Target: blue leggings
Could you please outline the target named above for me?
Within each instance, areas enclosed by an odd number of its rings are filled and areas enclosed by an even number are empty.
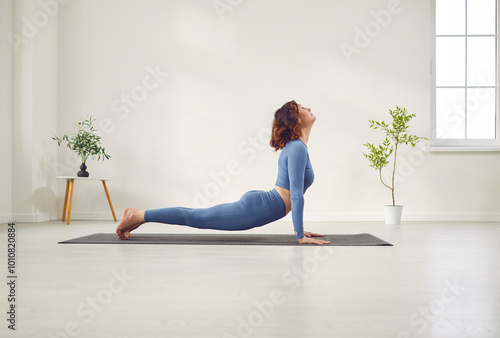
[[[170,224],[185,225],[196,228],[203,229],[228,230],[234,231],[239,230],[246,230],[264,225],[280,219],[286,215],[286,206],[282,198],[277,191],[274,189],[270,191],[261,191],[253,190],[244,194],[239,201],[232,203],[227,203],[218,205],[208,208],[200,208],[196,209],[181,207],[177,207],[146,210],[144,217],[146,222],[153,222]]]

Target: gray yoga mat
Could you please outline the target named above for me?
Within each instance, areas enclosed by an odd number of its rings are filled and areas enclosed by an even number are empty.
[[[59,244],[153,244],[176,245],[262,245],[291,246],[300,245],[293,235],[273,234],[133,234],[134,237],[127,240],[120,240],[115,233],[98,233],[86,236],[59,242]],[[393,245],[379,238],[367,233],[359,234],[327,235],[315,238],[329,241],[331,246],[391,246]]]

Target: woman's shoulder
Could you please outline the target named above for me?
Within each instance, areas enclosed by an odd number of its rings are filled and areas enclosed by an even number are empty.
[[[300,148],[308,150],[307,149],[307,147],[304,142],[300,139],[295,139],[297,140],[290,140],[286,145],[286,147],[291,148]]]
[[[288,152],[299,153],[306,153],[308,152],[308,148],[307,147],[303,141],[299,139],[295,140],[291,140],[287,143],[285,147],[288,151]]]

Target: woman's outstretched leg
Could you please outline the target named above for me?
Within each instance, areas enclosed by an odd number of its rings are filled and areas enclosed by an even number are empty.
[[[125,240],[129,238],[133,238],[133,236],[129,233],[134,230],[144,223],[145,223],[144,216],[145,211],[143,210],[130,208],[126,208],[123,213],[122,220],[121,218],[120,222],[117,227],[116,232],[118,236],[121,240]]]
[[[116,230],[117,235],[121,239],[133,238],[129,233],[148,221],[167,224],[183,225],[195,228],[234,231],[246,230],[267,224],[286,216],[286,206],[279,194],[274,189],[271,191],[250,191],[244,194],[240,200],[232,203],[224,203],[208,208],[200,208],[196,209],[183,207],[177,207],[143,210],[129,208],[125,209],[123,216]]]

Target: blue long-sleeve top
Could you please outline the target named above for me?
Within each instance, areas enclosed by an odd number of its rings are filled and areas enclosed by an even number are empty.
[[[290,191],[292,218],[294,228],[297,240],[304,237],[303,222],[304,198],[304,194],[314,180],[314,174],[308,153],[308,148],[301,139],[289,141],[282,150],[278,162],[278,173],[276,185]]]

